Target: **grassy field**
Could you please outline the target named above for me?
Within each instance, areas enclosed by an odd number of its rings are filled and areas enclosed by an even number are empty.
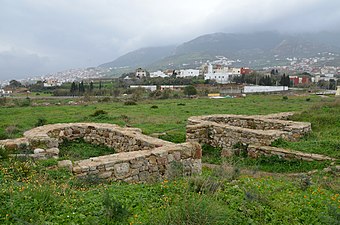
[[[301,168],[323,168],[319,165],[313,166],[285,165],[279,162],[269,163],[263,158],[261,164],[254,162],[230,162],[236,167],[232,172],[222,169],[204,169],[202,176],[159,181],[153,184],[138,184],[112,183],[94,176],[80,179],[72,176],[69,172],[56,167],[57,159],[42,161],[21,161],[13,159],[1,159],[0,164],[0,224],[340,224],[340,179],[335,170],[328,172],[320,171],[312,175],[291,176],[285,175],[259,175],[253,176],[240,174],[240,168],[245,168],[268,171],[274,167],[280,172],[288,172],[287,167],[294,167],[294,171],[301,171]],[[221,114],[263,114],[292,111],[301,112],[294,116],[294,120],[312,122],[313,132],[302,140],[296,143],[278,142],[277,146],[285,147],[308,152],[314,152],[339,157],[340,111],[340,102],[333,97],[323,98],[316,96],[290,96],[284,101],[281,95],[253,95],[245,98],[223,99],[186,99],[145,101],[132,105],[126,105],[122,102],[110,102],[85,105],[64,105],[8,107],[0,107],[0,134],[2,138],[20,137],[24,131],[45,123],[84,122],[96,122],[113,123],[141,128],[145,134],[166,132],[161,138],[176,142],[185,142],[185,129],[187,118],[194,115]],[[91,154],[101,154],[107,150],[103,148],[100,153],[83,143],[74,143],[65,147],[65,157],[70,157],[69,151],[80,146]],[[203,160],[214,160],[214,156]]]
[[[331,156],[340,157],[340,142],[339,138],[340,116],[340,103],[333,98],[321,98],[317,96],[289,96],[288,100],[283,100],[282,95],[253,95],[245,98],[223,99],[189,99],[144,101],[134,105],[124,105],[123,102],[113,102],[99,103],[92,105],[58,105],[27,107],[12,107],[8,108],[4,107],[0,107],[0,137],[2,139],[22,136],[23,132],[34,127],[37,123],[39,119],[44,119],[48,123],[91,122],[113,123],[123,126],[127,124],[131,126],[141,128],[145,134],[158,133],[166,132],[167,134],[162,138],[175,142],[185,142],[185,128],[188,117],[196,115],[221,114],[242,114],[249,115],[294,111],[302,113],[294,116],[294,120],[312,122],[312,126],[313,130],[312,134],[301,141],[296,143],[281,143],[277,146],[291,148],[297,150],[330,155]],[[96,116],[92,116],[98,109],[108,113]]]

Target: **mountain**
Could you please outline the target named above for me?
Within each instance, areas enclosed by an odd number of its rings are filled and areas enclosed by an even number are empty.
[[[216,33],[203,35],[177,46],[145,48],[131,52],[114,60],[113,62],[101,65],[107,67],[121,66],[140,67],[144,67],[150,70],[164,69],[169,67],[176,68],[181,68],[197,66],[209,60],[216,60],[216,56],[224,56],[230,59],[238,60],[242,66],[262,67],[268,64],[279,58],[284,59],[287,57],[315,57],[318,53],[327,52],[340,53],[340,34],[326,32],[289,35],[276,32],[258,32],[254,33],[237,33],[233,34],[229,33]]]
[[[128,53],[124,55],[119,57],[113,61],[100,65],[99,67],[109,68],[110,66],[111,68],[118,67],[144,67],[172,54],[175,49],[176,46],[166,46],[164,47],[152,47],[142,48]]]

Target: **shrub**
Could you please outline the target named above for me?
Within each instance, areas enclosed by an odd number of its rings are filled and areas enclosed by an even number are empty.
[[[147,224],[162,224],[181,225],[185,224],[192,225],[198,224],[196,225],[229,224],[233,223],[229,219],[229,211],[224,208],[219,202],[209,196],[205,195],[191,194],[187,193],[189,194],[184,198],[166,208],[166,210],[154,215]]]
[[[284,96],[283,95],[282,100],[286,100],[284,101],[288,100],[288,96]]]
[[[176,105],[181,106],[185,106],[187,104],[183,103],[179,103]]]
[[[100,115],[105,115],[109,113],[103,110],[96,110],[93,114],[89,115],[92,117],[96,117]]]
[[[110,196],[111,195],[107,192],[106,191],[103,197],[103,210],[106,220],[106,224],[109,224],[113,222],[121,224],[127,224],[128,219],[131,214],[123,204],[114,197]]]
[[[124,101],[124,105],[130,106],[133,105],[137,105],[137,103],[135,101],[129,100],[125,102]]]
[[[220,148],[216,148],[206,144],[205,143],[202,147],[202,161],[206,163],[219,164],[221,164],[222,160],[221,155],[222,149]]]
[[[35,123],[35,127],[42,126],[47,124],[47,120],[44,118],[38,118],[37,122]]]
[[[6,126],[5,131],[8,137],[12,137],[17,133],[19,132],[19,128],[18,130],[17,126],[13,125],[11,125],[7,127]]]
[[[149,108],[153,109],[157,109],[159,107],[156,105],[154,105]]]

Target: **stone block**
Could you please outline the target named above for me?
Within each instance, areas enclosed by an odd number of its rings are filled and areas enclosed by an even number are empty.
[[[117,178],[125,177],[129,173],[130,167],[129,163],[121,163],[114,165],[114,173]]]
[[[59,150],[58,148],[48,148],[50,149],[46,149],[46,153],[49,154],[54,155],[58,155],[60,151]]]
[[[71,161],[69,160],[63,160],[58,162],[58,167],[61,168],[66,168],[70,170],[68,171],[72,171],[73,170],[73,166]],[[77,172],[81,172],[81,170],[78,170],[76,169]]]
[[[45,153],[45,150],[40,148],[36,148],[36,150],[35,148],[33,152],[35,153],[33,154],[38,154]]]

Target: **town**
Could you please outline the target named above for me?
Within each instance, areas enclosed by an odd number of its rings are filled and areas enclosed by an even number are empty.
[[[288,65],[267,67],[255,70],[250,68],[233,66],[234,62],[240,63],[240,60],[232,60],[222,56],[217,56],[215,61],[203,63],[199,66],[193,69],[177,69],[173,68],[169,69],[153,71],[149,71],[143,68],[137,68],[132,72],[123,73],[119,78],[112,78],[106,75],[112,71],[112,68],[107,68],[95,67],[83,69],[74,69],[38,77],[29,78],[17,81],[24,87],[35,87],[35,89],[29,88],[17,89],[22,92],[34,91],[38,85],[42,91],[54,91],[68,83],[84,83],[90,85],[90,83],[97,82],[104,83],[106,82],[113,83],[118,81],[125,84],[118,87],[143,88],[150,91],[170,89],[173,90],[182,89],[187,85],[195,85],[200,89],[219,85],[218,88],[211,88],[206,95],[216,97],[234,94],[260,92],[276,92],[285,91],[289,88],[306,88],[310,90],[323,90],[329,93],[336,93],[337,86],[340,86],[340,67],[323,65],[317,64],[321,61],[329,61],[333,60],[332,53],[320,53],[320,55],[327,55],[328,57],[323,56],[312,58],[287,58],[286,60],[290,62]],[[0,96],[4,97],[13,95],[13,81],[2,81],[0,84]],[[56,90],[53,95],[63,95]],[[282,81],[283,76],[287,77],[289,81]]]

